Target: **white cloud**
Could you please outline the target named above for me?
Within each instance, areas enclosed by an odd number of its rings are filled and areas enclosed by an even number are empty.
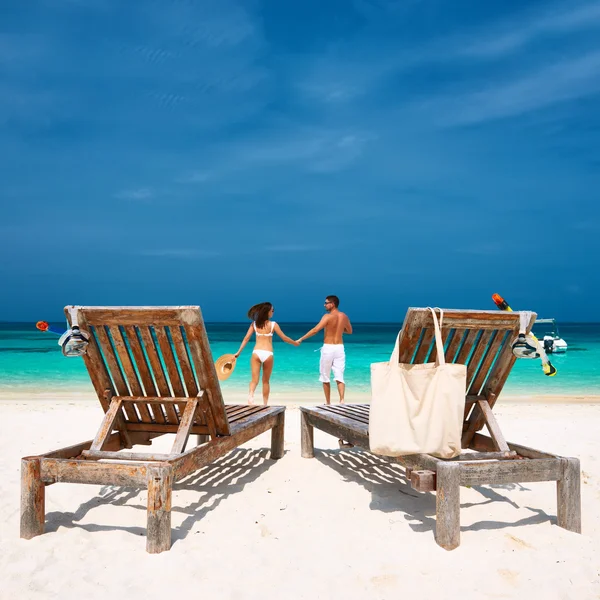
[[[187,173],[177,178],[176,181],[178,183],[205,183],[211,179],[211,175],[208,171],[196,170]]]
[[[466,56],[482,58],[497,58],[518,51],[528,44],[543,36],[568,34],[579,32],[586,29],[596,28],[600,27],[600,2],[593,2],[565,10],[565,4],[555,5],[552,10],[525,20],[521,17],[516,21],[508,23],[495,33],[488,31],[484,39],[473,41],[464,46],[458,53]]]
[[[115,198],[129,200],[147,200],[153,198],[155,195],[154,191],[150,188],[139,188],[135,189],[131,189],[125,190],[120,191],[115,194]]]
[[[558,103],[594,95],[600,93],[600,50],[577,57],[565,60],[511,80],[489,84],[486,89],[450,98],[437,99],[424,105],[438,118],[442,125],[457,125],[474,124],[497,119],[516,116],[553,105]]]

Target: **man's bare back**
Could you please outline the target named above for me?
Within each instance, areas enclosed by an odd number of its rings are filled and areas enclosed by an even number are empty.
[[[338,310],[336,310],[325,316],[324,335],[324,344],[343,344],[343,333],[351,333],[350,322],[346,314]]]

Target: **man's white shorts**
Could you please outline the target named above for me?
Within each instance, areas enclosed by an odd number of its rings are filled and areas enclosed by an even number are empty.
[[[334,380],[340,382],[344,383],[345,357],[344,344],[324,344],[321,349],[320,368],[320,375],[319,380],[324,383],[330,383],[330,373],[333,369]]]

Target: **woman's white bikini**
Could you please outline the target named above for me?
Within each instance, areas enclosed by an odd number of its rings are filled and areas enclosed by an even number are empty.
[[[254,392],[259,383],[260,374],[262,370],[262,383],[263,403],[267,405],[270,392],[270,378],[274,364],[273,355],[273,337],[275,332],[285,342],[295,346],[300,344],[285,335],[277,323],[271,320],[275,309],[270,302],[264,302],[252,306],[247,313],[248,318],[252,321],[240,346],[234,357],[236,361],[246,345],[250,342],[253,332],[255,336],[255,346],[252,352],[250,363],[252,375],[249,387],[249,395],[248,400],[249,404],[253,404]]]
[[[253,351],[253,354],[256,354],[262,364],[271,356],[273,356],[273,352],[268,350],[258,349],[255,348]],[[261,333],[257,330],[256,323],[253,323],[255,334],[258,338],[259,336],[266,337],[273,337],[273,331],[276,323],[272,321],[271,324],[271,329],[269,333]]]

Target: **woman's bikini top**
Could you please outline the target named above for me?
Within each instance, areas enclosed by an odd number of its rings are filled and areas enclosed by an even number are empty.
[[[256,336],[259,336],[272,337],[275,324],[277,324],[275,322],[271,322],[271,329],[270,333],[262,333],[258,332],[256,327],[256,323],[253,323],[254,329]]]

